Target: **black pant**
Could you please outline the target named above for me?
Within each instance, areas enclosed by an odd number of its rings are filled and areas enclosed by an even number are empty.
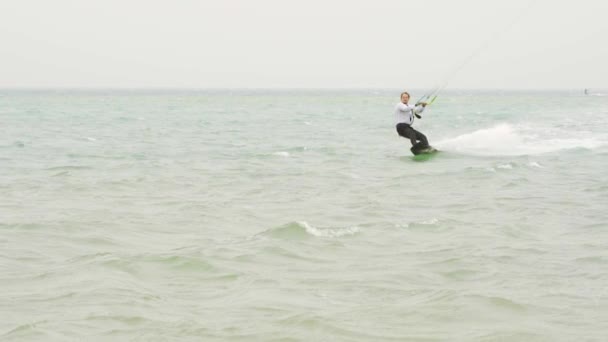
[[[410,139],[412,145],[414,149],[425,148],[429,146],[428,141],[425,135],[418,131],[412,128],[409,124],[403,123],[399,123],[395,126],[397,131],[400,136]]]

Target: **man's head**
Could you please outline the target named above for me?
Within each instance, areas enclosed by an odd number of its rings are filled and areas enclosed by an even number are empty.
[[[400,94],[401,101],[402,103],[407,104],[408,104],[410,98],[410,94],[408,92],[404,92]]]

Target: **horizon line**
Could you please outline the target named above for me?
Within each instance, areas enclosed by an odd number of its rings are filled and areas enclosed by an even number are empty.
[[[387,90],[408,89],[421,90],[432,89],[435,87],[340,87],[241,87],[193,87],[149,86],[128,87],[118,86],[13,86],[9,87],[5,86],[0,86],[0,91],[5,90]],[[562,90],[602,90],[608,88],[592,87],[529,87],[525,88],[507,87],[502,88],[496,87],[486,88],[464,87],[459,87],[455,88],[447,88],[442,91],[518,91],[522,90],[531,91]]]

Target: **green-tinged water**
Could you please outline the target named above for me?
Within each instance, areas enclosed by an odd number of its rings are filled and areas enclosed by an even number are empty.
[[[393,341],[416,340],[551,341],[603,341],[608,335],[608,97],[546,92],[453,92],[442,95],[415,125],[440,152],[429,158],[413,158],[408,141],[396,135],[393,112],[401,91],[4,91],[0,96],[0,341]]]

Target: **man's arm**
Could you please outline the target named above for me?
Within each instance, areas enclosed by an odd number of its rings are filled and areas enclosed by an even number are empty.
[[[417,118],[421,118],[420,114],[423,112],[427,104],[426,102],[419,102],[414,109],[414,113]]]
[[[400,111],[405,112],[409,112],[407,111],[411,110],[411,106],[403,103],[398,103],[397,107]]]

